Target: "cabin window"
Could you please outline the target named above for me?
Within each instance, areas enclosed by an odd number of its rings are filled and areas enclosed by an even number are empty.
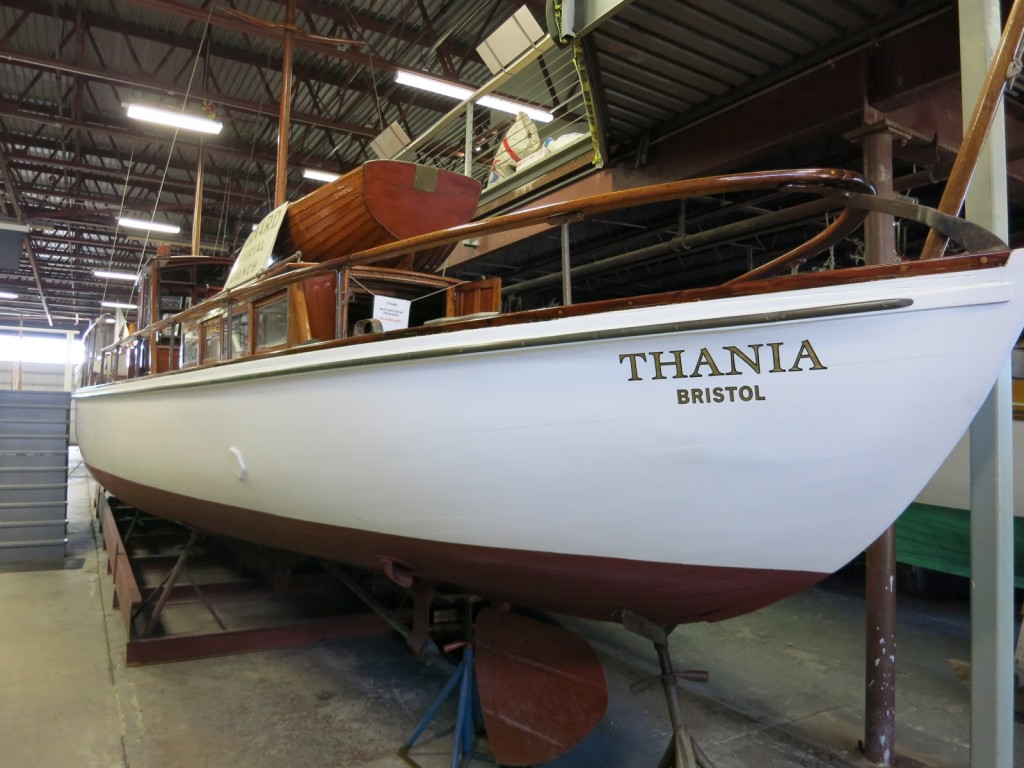
[[[211,362],[218,361],[221,356],[221,341],[222,337],[221,324],[221,317],[203,324],[203,351],[202,358],[204,362]]]
[[[288,306],[287,294],[255,307],[255,338],[257,350],[266,349],[286,345],[287,341]]]
[[[198,363],[199,355],[199,327],[193,324],[189,324],[184,326],[181,345],[181,358],[180,367],[194,366]]]
[[[160,297],[160,310],[166,312],[162,317],[167,317],[174,313],[181,311],[185,306],[185,297],[181,295],[165,295]]]
[[[249,319],[248,308],[234,312],[231,317],[231,353],[232,357],[247,356],[250,352],[249,337]]]

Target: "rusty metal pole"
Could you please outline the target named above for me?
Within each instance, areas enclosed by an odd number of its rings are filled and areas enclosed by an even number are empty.
[[[282,61],[282,74],[279,115],[279,128],[275,201],[275,208],[286,202],[291,95],[292,85],[293,29],[295,22],[295,0],[288,0],[286,12]]]
[[[873,763],[885,766],[895,765],[895,671],[895,527],[890,527],[867,549],[866,602],[865,706],[864,754]]]
[[[893,134],[890,128],[883,122],[867,129],[862,138],[865,174],[875,186],[878,197],[893,197],[893,171],[892,150]],[[896,263],[898,259],[895,250],[894,219],[892,215],[875,212],[868,215],[864,225],[865,229],[866,263],[870,265]]]
[[[896,573],[895,546],[895,527],[891,526],[867,549],[866,600],[865,708],[864,752],[868,761],[888,767],[895,764],[895,684],[896,680],[895,647],[895,577]],[[879,196],[893,197],[892,148],[892,134],[885,124],[863,136],[865,174],[875,185]],[[896,262],[893,216],[872,212],[865,223],[866,261],[870,265]]]

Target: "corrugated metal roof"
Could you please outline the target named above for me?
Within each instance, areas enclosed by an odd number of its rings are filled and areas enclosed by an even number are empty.
[[[240,0],[232,6],[264,23],[253,24],[205,0],[80,0],[39,4],[36,0],[0,0],[0,148],[11,170],[16,195],[34,227],[33,241],[50,303],[64,319],[95,314],[98,294],[122,288],[98,285],[90,272],[97,265],[130,270],[146,255],[137,241],[115,233],[116,214],[122,207],[141,213],[157,210],[189,227],[196,167],[202,158],[206,175],[204,242],[228,251],[244,238],[245,226],[272,206],[282,45],[278,28],[286,13],[282,0]],[[689,122],[858,46],[868,45],[904,25],[955,6],[948,0],[633,0],[592,32],[601,90],[595,95],[606,109],[611,144],[624,152],[642,140],[669,137]],[[302,165],[342,171],[371,158],[369,139],[395,120],[415,138],[451,106],[449,101],[394,84],[395,68],[415,69],[478,87],[492,77],[475,52],[477,45],[520,6],[523,0],[483,3],[466,0],[299,0],[296,28],[323,36],[349,38],[354,43],[336,45],[299,39],[295,45],[290,139],[290,198],[315,188],[298,175]],[[128,123],[122,104],[134,99],[165,102],[198,111],[205,100],[225,124],[223,134],[200,145],[195,138]],[[41,311],[28,263],[16,274],[0,274],[0,290],[13,290],[27,297],[15,310],[32,319]],[[525,0],[542,27],[545,23],[543,0]],[[74,291],[67,287],[69,268],[76,279]]]
[[[603,24],[595,35],[612,137],[631,138],[645,132],[656,134],[667,125],[708,104],[724,105],[729,99],[770,85],[777,73],[801,67],[808,68],[894,31],[911,19],[919,19],[952,6],[950,2],[908,2],[901,0],[778,0],[768,3],[751,0],[679,0],[675,2],[633,2]]]

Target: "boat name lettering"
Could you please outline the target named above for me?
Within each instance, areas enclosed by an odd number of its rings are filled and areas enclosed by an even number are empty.
[[[628,364],[629,381],[729,376],[736,376],[745,374],[778,373],[826,370],[810,341],[804,339],[794,353],[791,346],[781,342],[748,345],[744,348],[733,346],[725,346],[719,349],[702,348],[695,353],[687,353],[684,349],[661,351],[623,353],[619,355],[619,364]]]

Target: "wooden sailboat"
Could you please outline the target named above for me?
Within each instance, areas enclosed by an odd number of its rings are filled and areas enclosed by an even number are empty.
[[[611,621],[626,610],[665,624],[721,619],[755,609],[813,583],[853,558],[911,502],[971,420],[1024,323],[1020,284],[1024,258],[985,238],[966,256],[766,278],[767,274],[834,242],[862,219],[871,187],[853,173],[812,170],[696,179],[534,209],[420,236],[313,265],[292,263],[155,324],[99,355],[132,354],[132,371],[147,372],[149,340],[181,325],[179,370],[119,380],[109,375],[75,392],[82,456],[101,484],[130,504],[213,532],[454,587],[492,598]],[[516,313],[501,314],[495,280],[472,283],[375,264],[412,252],[518,226],[598,215],[618,207],[728,190],[788,188],[836,190],[846,209],[811,243],[720,287]],[[146,453],[122,451],[117,436],[130,428],[165,436]],[[386,331],[387,312],[373,319],[384,298],[404,307],[403,324]],[[883,383],[891,398],[869,398]],[[941,375],[942,388],[923,386]]]
[[[201,529],[382,572],[404,587],[443,585],[486,598],[621,623],[656,643],[665,681],[673,679],[663,626],[742,615],[798,590],[842,566],[878,536],[914,498],[974,417],[1024,324],[1024,255],[946,216],[905,204],[874,202],[862,177],[842,171],[809,170],[711,177],[589,198],[413,236],[364,250],[326,246],[321,264],[292,263],[238,278],[219,295],[93,354],[102,373],[75,394],[83,458],[103,486],[135,506]],[[819,192],[842,212],[809,242],[717,287],[525,312],[501,313],[497,279],[469,284],[397,266],[424,266],[415,257],[467,238],[524,226],[589,218],[623,207],[725,192],[770,189]],[[909,216],[961,241],[966,255],[888,265],[774,276],[844,238],[872,208]],[[153,338],[183,329],[178,370],[145,375]],[[508,749],[522,765],[543,762],[562,749],[533,727],[530,750]],[[675,763],[694,763],[671,685],[665,683],[672,719]],[[117,435],[140,429],[163,437],[149,452],[124,452]],[[120,354],[135,360],[127,378],[103,362]],[[589,716],[574,739],[597,721]],[[492,634],[508,637],[511,623]]]

